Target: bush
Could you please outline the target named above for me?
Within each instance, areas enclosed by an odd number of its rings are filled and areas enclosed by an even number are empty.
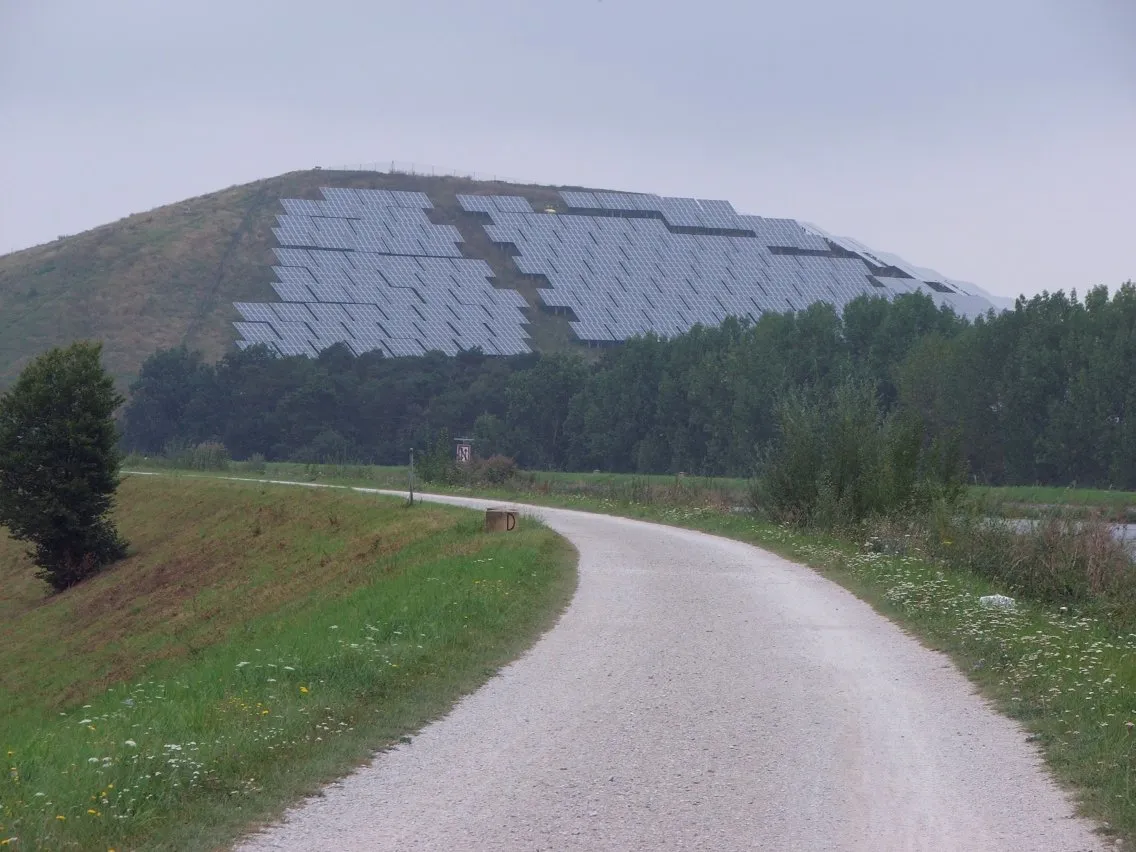
[[[265,455],[258,453],[254,453],[246,460],[237,464],[237,469],[243,472],[259,474],[264,474],[267,470]]]
[[[501,485],[507,483],[516,475],[517,465],[513,458],[498,454],[486,459],[476,458],[462,469],[463,477],[473,484]]]
[[[224,444],[217,442],[203,442],[182,451],[177,458],[177,467],[201,471],[223,471],[229,469],[230,457]]]
[[[182,443],[172,442],[164,448],[163,455],[171,467],[178,469],[206,471],[222,471],[230,469],[230,455],[224,444],[214,441],[209,441],[194,445]]]
[[[416,475],[422,482],[441,484],[454,484],[461,481],[461,475],[454,456],[454,449],[447,430],[440,430],[432,447],[424,452],[419,453],[416,459]]]
[[[924,445],[922,425],[914,416],[901,413],[884,414],[871,383],[846,380],[830,394],[791,390],[777,403],[778,439],[762,452],[757,475],[751,487],[751,503],[777,520],[800,525],[809,524],[827,528],[859,523],[872,515],[884,515],[900,510],[924,512],[938,500],[955,501],[962,492],[964,477],[958,447],[939,441]]]

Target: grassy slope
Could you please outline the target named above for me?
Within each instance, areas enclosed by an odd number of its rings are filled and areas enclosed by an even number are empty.
[[[133,549],[127,561],[62,595],[47,597],[17,543],[0,540],[0,746],[7,751],[8,773],[0,776],[0,841],[16,835],[19,848],[209,848],[227,839],[440,714],[548,627],[570,595],[573,584],[571,549],[547,529],[533,526],[509,537],[482,535],[477,515],[444,507],[405,508],[401,502],[340,492],[308,491],[193,479],[128,477],[120,490],[119,522]]]
[[[477,218],[458,209],[454,196],[459,193],[523,194],[542,208],[560,204],[555,189],[456,178],[323,170],[294,172],[172,204],[40,246],[0,257],[0,387],[10,383],[30,358],[51,347],[84,338],[105,340],[105,363],[122,384],[130,381],[146,357],[158,348],[183,344],[202,351],[210,362],[225,353],[237,337],[230,322],[239,318],[231,302],[277,300],[271,289],[275,218],[281,197],[317,197],[320,185],[425,191],[435,203],[434,222],[456,224],[467,240],[466,255],[487,259],[503,286],[516,287],[535,306],[535,286],[518,273],[505,253],[490,244]],[[533,310],[531,334],[538,348],[557,349],[578,345],[565,319]]]

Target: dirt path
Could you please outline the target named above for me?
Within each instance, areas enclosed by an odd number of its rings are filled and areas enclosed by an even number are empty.
[[[850,594],[807,569],[747,545],[690,531],[605,516],[534,507],[530,509],[573,542],[580,552],[580,590],[560,622],[529,653],[412,740],[288,813],[284,822],[248,840],[242,849],[433,850],[986,850],[1089,850],[1103,847],[1046,775],[1020,728],[987,708],[946,658],[922,647]],[[485,501],[446,500],[484,507]]]

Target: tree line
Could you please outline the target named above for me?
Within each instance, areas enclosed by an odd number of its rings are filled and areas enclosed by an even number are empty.
[[[331,462],[404,463],[409,448],[432,446],[441,432],[474,436],[479,455],[508,454],[525,468],[747,476],[778,433],[778,401],[795,392],[830,394],[851,380],[873,387],[882,410],[918,423],[923,442],[958,446],[970,477],[979,482],[1136,488],[1136,288],[1130,281],[1113,292],[1096,287],[1083,298],[1061,292],[1019,299],[1011,310],[967,320],[920,294],[854,300],[840,313],[823,302],[797,312],[764,315],[754,324],[728,319],[717,328],[697,327],[675,338],[639,337],[605,353],[592,364],[573,354],[486,356],[478,352],[393,359],[333,347],[316,358],[280,357],[259,346],[231,353],[213,365],[182,348],[157,351],[142,367],[123,417],[123,444],[132,452],[155,453],[218,440],[237,458]]]

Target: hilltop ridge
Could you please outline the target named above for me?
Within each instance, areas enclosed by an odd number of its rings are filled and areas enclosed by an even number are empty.
[[[320,185],[426,192],[436,205],[430,216],[460,228],[469,252],[490,262],[502,286],[511,286],[530,298],[532,288],[511,271],[504,252],[491,245],[484,231],[455,216],[457,194],[493,192],[522,194],[539,204],[554,199],[558,188],[441,176],[314,169],[287,173],[173,203],[41,245],[0,256],[0,387],[11,383],[30,359],[51,347],[84,338],[104,340],[104,362],[122,386],[131,382],[145,358],[158,348],[186,345],[213,361],[229,351],[238,336],[231,322],[239,319],[233,301],[276,301],[271,287],[275,223],[282,197],[317,197]],[[576,346],[566,319],[539,313],[529,331],[535,348],[547,350]]]
[[[232,349],[240,336],[232,323],[243,319],[233,303],[278,303],[273,285],[278,216],[284,212],[280,199],[319,199],[321,188],[389,190],[425,194],[431,203],[424,215],[435,225],[450,225],[461,235],[460,255],[489,264],[492,286],[517,291],[527,304],[522,327],[532,349],[542,352],[573,350],[594,358],[597,352],[579,339],[563,299],[575,280],[572,273],[554,290],[559,300],[539,295],[538,287],[552,287],[539,258],[516,257],[515,236],[491,238],[485,227],[489,217],[462,204],[458,195],[522,195],[535,211],[566,212],[566,196],[591,197],[592,190],[396,172],[330,170],[317,168],[271,177],[178,202],[0,258],[0,388],[10,383],[32,357],[50,348],[84,338],[104,341],[104,361],[122,388],[133,380],[145,359],[157,349],[184,345],[213,362]],[[871,282],[882,296],[927,286],[981,307],[1003,302],[969,285],[957,291],[928,277],[939,274],[908,265],[891,254],[875,253],[853,240],[806,232],[793,220],[766,220],[729,214],[732,222],[781,233],[754,241],[766,254],[803,255],[796,266],[771,255],[761,261],[780,271],[751,271],[795,296],[725,307],[713,317],[800,308],[820,298],[842,303]],[[752,289],[749,268],[734,276],[709,264],[710,277],[695,286],[680,268],[708,246],[675,245],[664,286],[686,287],[708,305],[720,278],[743,282],[742,290]],[[807,264],[808,255],[860,259],[867,262],[842,283]],[[645,200],[682,207],[695,201],[598,192],[594,203],[636,205]],[[619,269],[597,271],[585,263],[595,291],[586,288],[589,298],[611,300],[611,294],[596,295],[610,280],[622,287]],[[551,242],[550,257],[557,254],[556,218],[536,215],[529,224]],[[684,330],[694,322],[709,322],[695,311],[685,324],[665,315],[664,328]],[[626,339],[632,331],[602,331],[600,344]],[[724,260],[739,247],[713,244]],[[725,202],[703,202],[708,211],[731,207]],[[639,310],[635,296],[621,310]],[[586,216],[611,214],[611,210],[582,211]],[[623,251],[622,245],[610,245],[607,252]]]

